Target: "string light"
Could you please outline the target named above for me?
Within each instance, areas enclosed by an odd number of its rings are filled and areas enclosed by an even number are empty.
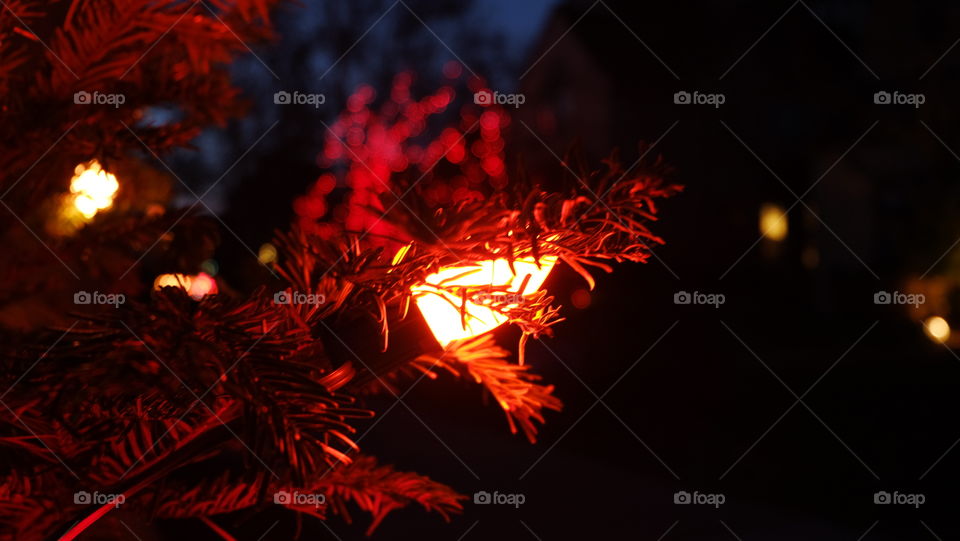
[[[154,280],[153,289],[158,290],[164,287],[178,287],[185,290],[194,300],[199,300],[206,296],[218,293],[217,283],[211,276],[204,272],[201,272],[195,275],[187,275],[178,273],[174,274],[161,274]]]
[[[258,259],[260,263],[264,264],[268,264],[276,261],[277,257],[277,249],[273,244],[269,243],[263,243],[259,249],[258,255]]]
[[[104,170],[96,159],[86,164],[80,164],[76,166],[70,185],[70,191],[73,195],[73,206],[88,222],[100,211],[111,207],[119,187],[119,183],[115,175]]]
[[[443,288],[454,286],[480,287],[491,286],[500,292],[518,294],[520,286],[526,281],[522,294],[534,293],[541,287],[557,260],[556,256],[545,256],[540,258],[539,267],[533,257],[514,259],[512,271],[506,259],[485,260],[470,266],[446,267],[426,278],[425,283],[412,288],[416,304],[438,342],[445,347],[454,341],[472,337],[491,331],[507,321],[507,317],[489,306],[498,300],[498,293],[465,300]],[[511,303],[506,298],[505,303],[508,307],[516,306],[520,303]],[[466,317],[462,317],[461,306],[465,309]]]
[[[760,207],[759,222],[759,228],[762,235],[766,238],[776,242],[780,242],[786,239],[788,232],[788,222],[785,210],[781,206],[771,203],[765,203]]]
[[[927,318],[924,322],[924,330],[928,337],[937,342],[946,342],[949,338],[951,334],[951,329],[949,323],[943,318],[939,316],[934,316]]]

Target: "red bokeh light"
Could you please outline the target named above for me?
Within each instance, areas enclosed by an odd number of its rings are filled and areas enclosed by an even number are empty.
[[[404,240],[404,233],[380,218],[380,211],[386,211],[380,195],[403,192],[396,183],[396,175],[423,181],[416,187],[430,206],[446,205],[452,202],[482,198],[493,189],[502,188],[508,181],[505,164],[503,130],[511,122],[507,113],[497,105],[481,108],[473,103],[472,93],[486,85],[482,79],[470,76],[466,83],[469,93],[464,95],[462,104],[457,106],[458,118],[451,121],[444,112],[456,101],[457,93],[452,83],[441,87],[434,93],[418,99],[413,97],[411,89],[414,79],[412,73],[400,73],[394,79],[387,99],[375,107],[377,93],[370,85],[362,85],[347,99],[346,108],[331,125],[325,136],[324,147],[317,157],[319,166],[337,171],[322,174],[293,205],[299,226],[308,231],[325,236],[341,230],[376,233],[366,239],[375,244],[387,242],[379,240],[387,237]],[[462,65],[450,61],[442,68],[446,79],[460,79],[463,74]],[[329,199],[338,187],[348,189],[335,205]]]

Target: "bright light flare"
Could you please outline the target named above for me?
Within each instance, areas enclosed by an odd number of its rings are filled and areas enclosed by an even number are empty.
[[[924,322],[924,330],[928,337],[937,342],[946,342],[949,338],[951,334],[951,329],[949,323],[943,318],[939,316],[934,316],[927,318]]]
[[[70,191],[73,195],[73,206],[86,220],[90,220],[100,211],[111,207],[114,199],[119,188],[119,184],[116,176],[104,170],[96,159],[86,164],[80,164],[76,166],[70,185]]]
[[[516,293],[528,275],[529,279],[522,294],[531,294],[541,287],[557,260],[557,256],[545,256],[540,258],[539,268],[533,257],[515,259],[513,263],[516,274],[512,272],[507,259],[499,259],[483,261],[470,266],[446,267],[427,277],[424,284],[412,287],[415,300],[419,309],[438,342],[445,347],[453,341],[473,337],[490,331],[507,321],[506,317],[488,307],[489,302],[466,300],[466,321],[461,318],[461,307],[463,300],[459,296],[437,289],[437,286],[465,286],[480,287],[484,286],[505,287],[509,293]]]
[[[767,238],[773,241],[778,242],[785,240],[788,234],[788,221],[785,210],[781,206],[771,203],[765,203],[760,207],[759,222],[759,228],[762,235]]]

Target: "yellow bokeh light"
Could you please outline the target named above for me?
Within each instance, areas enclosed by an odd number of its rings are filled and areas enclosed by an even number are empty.
[[[924,328],[926,335],[933,340],[941,343],[946,341],[950,338],[951,330],[949,324],[945,319],[939,316],[934,316],[927,318],[924,322]]]
[[[277,260],[277,249],[272,243],[266,243],[261,245],[259,249],[258,258],[259,262],[263,264],[268,264]]]
[[[98,212],[97,202],[91,198],[83,194],[74,196],[74,206],[85,218],[90,219]]]
[[[416,304],[438,342],[445,347],[453,341],[473,337],[491,331],[506,321],[506,317],[488,307],[484,301],[466,300],[465,307],[467,315],[464,322],[460,310],[463,300],[458,296],[438,289],[437,286],[487,286],[504,287],[509,293],[518,293],[521,285],[529,277],[522,294],[531,294],[541,287],[557,260],[557,256],[545,256],[540,258],[539,268],[533,257],[515,259],[513,263],[514,273],[506,259],[486,260],[469,266],[446,267],[426,278],[425,283],[412,288]]]
[[[760,207],[759,220],[759,228],[761,233],[764,237],[776,242],[784,241],[788,234],[788,221],[786,212],[781,206],[771,203],[765,203]]]
[[[111,207],[119,187],[119,183],[114,175],[104,170],[96,159],[86,164],[80,164],[76,166],[70,185],[70,191],[73,195],[73,206],[85,219],[90,220],[100,211]]]

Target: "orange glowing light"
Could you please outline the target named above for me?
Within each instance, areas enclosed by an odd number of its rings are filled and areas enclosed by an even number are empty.
[[[765,203],[761,206],[759,218],[759,228],[762,236],[775,242],[781,242],[787,238],[789,227],[786,212],[781,206],[771,203]]]
[[[154,282],[154,289],[160,289],[164,287],[178,287],[184,289],[193,299],[198,300],[207,295],[217,294],[218,290],[216,281],[208,274],[202,272],[195,275],[173,274],[162,274],[157,277]]]
[[[937,342],[946,342],[949,338],[951,334],[951,330],[948,322],[943,318],[939,316],[934,316],[924,320],[924,330],[928,337]]]
[[[586,289],[582,288],[577,288],[571,295],[571,304],[578,309],[585,309],[589,307],[592,301],[590,292]]]
[[[116,176],[104,170],[96,159],[86,164],[80,164],[76,166],[70,185],[70,191],[73,195],[73,206],[86,220],[90,220],[100,211],[111,207],[119,185]]]
[[[533,257],[515,259],[513,263],[514,273],[506,259],[487,260],[468,266],[446,267],[426,278],[425,282],[412,288],[416,304],[438,342],[445,347],[454,341],[472,337],[488,332],[503,324],[507,319],[504,315],[490,308],[489,304],[504,302],[496,297],[501,293],[468,299],[465,304],[466,319],[460,317],[463,298],[437,287],[464,286],[479,287],[488,286],[506,289],[505,294],[517,294],[521,285],[529,278],[522,293],[526,295],[535,292],[541,287],[557,260],[557,256],[542,256],[539,267]]]

